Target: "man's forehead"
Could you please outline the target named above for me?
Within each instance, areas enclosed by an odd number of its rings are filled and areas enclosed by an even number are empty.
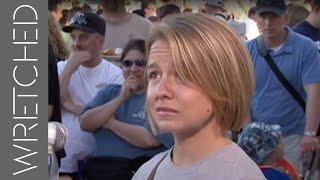
[[[96,33],[92,33],[80,30],[81,29],[74,28],[76,29],[72,30],[71,34],[76,35],[92,35]]]
[[[283,17],[286,15],[284,14],[280,15],[273,12],[261,12],[263,13],[258,13],[258,15],[263,17],[267,16],[274,17],[280,17],[278,18]]]

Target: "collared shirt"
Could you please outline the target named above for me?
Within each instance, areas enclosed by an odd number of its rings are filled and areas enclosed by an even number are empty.
[[[256,40],[253,40],[248,43],[248,47],[253,61],[257,83],[252,107],[254,121],[262,121],[271,124],[280,124],[283,135],[299,134],[303,134],[306,125],[305,114],[300,106],[280,82],[267,63],[259,53],[258,50],[258,45]],[[314,43],[310,39],[296,33],[289,28],[286,29],[288,33],[287,38],[282,47],[279,51],[275,52],[269,49],[268,51],[280,70],[288,80],[305,100],[306,102],[306,94],[304,86],[315,83],[320,83],[320,58],[319,53]]]

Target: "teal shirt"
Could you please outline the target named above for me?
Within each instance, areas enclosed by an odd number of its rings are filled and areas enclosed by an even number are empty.
[[[158,153],[166,150],[172,146],[174,142],[173,137],[167,134],[160,135],[156,137],[162,144],[162,145],[156,148],[148,149],[143,149],[135,146],[129,143],[111,131],[103,128],[101,128],[94,132],[93,134],[96,141],[96,148],[94,152],[93,156],[100,157],[98,156],[119,157],[133,159],[137,157],[144,156],[151,157]],[[127,101],[118,108],[115,114],[116,117],[119,121],[130,124],[144,127],[151,132],[151,131],[145,111],[145,104],[146,96],[145,94],[139,95],[135,94],[130,97]],[[109,85],[98,93],[92,101],[86,106],[86,110],[102,105],[114,99],[120,94],[121,90],[121,85]]]

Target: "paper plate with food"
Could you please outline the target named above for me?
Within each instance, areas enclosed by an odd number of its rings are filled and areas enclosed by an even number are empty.
[[[104,52],[103,50],[102,57],[112,60],[120,60],[120,59],[122,52],[122,48],[110,48],[106,49]]]

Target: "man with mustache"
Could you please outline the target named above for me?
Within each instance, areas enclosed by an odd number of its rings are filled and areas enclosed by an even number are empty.
[[[291,161],[302,173],[302,155],[315,151],[319,148],[316,133],[319,126],[320,108],[320,59],[319,52],[313,42],[309,39],[292,31],[290,28],[285,26],[287,16],[286,11],[286,5],[284,0],[258,0],[255,8],[257,15],[257,23],[263,35],[249,42],[248,45],[254,65],[257,83],[252,108],[252,120],[264,122],[268,124],[280,124],[283,137],[285,157]],[[289,93],[288,86],[281,83],[275,74],[275,70],[271,69],[272,65],[269,65],[273,62],[291,85],[296,93]]]
[[[83,159],[92,152],[95,146],[94,140],[91,134],[81,131],[79,123],[79,116],[83,110],[85,105],[92,100],[92,99],[101,88],[108,84],[121,84],[123,80],[121,69],[100,57],[102,46],[104,42],[105,28],[106,30],[104,20],[94,13],[85,13],[77,13],[71,20],[69,25],[64,27],[63,31],[71,34],[72,42],[73,40],[72,50],[67,60],[58,63],[58,69],[60,84],[60,90],[61,104],[63,105],[62,114],[62,122],[68,128],[69,134],[69,138],[65,148],[67,156],[61,160],[60,174],[71,176],[73,180],[77,178],[78,161]]]

